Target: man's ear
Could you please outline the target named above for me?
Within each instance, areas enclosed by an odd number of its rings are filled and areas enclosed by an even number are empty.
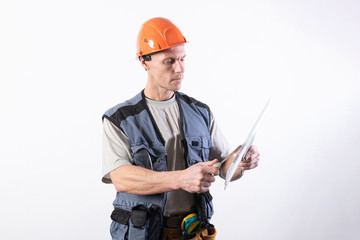
[[[140,60],[142,66],[145,70],[146,71],[150,69],[149,67],[149,63],[146,61],[141,57]]]

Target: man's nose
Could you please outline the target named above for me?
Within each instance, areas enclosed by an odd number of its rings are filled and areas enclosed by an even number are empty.
[[[184,62],[179,59],[177,61],[176,59],[175,68],[175,72],[178,72],[183,73],[184,71]]]

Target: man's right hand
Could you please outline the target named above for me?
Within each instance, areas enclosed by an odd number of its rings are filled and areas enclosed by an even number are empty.
[[[212,166],[219,160],[216,159],[211,161],[199,163],[192,166],[182,171],[179,180],[181,189],[191,193],[198,193],[207,192],[211,185],[211,183],[215,181],[215,176],[219,175],[219,171],[218,168]]]

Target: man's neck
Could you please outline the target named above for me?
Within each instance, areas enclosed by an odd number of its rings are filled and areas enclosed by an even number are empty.
[[[159,101],[164,101],[169,99],[173,97],[174,93],[173,91],[163,90],[165,91],[155,91],[150,89],[146,87],[144,90],[144,93],[146,97],[152,100]]]

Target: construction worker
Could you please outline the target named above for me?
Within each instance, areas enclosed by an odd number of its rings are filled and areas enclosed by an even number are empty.
[[[185,63],[185,45],[187,41],[178,28],[166,18],[152,18],[142,25],[137,38],[137,56],[148,77],[145,89],[134,97],[108,110],[103,116],[103,182],[113,184],[117,192],[114,202],[114,210],[111,215],[112,222],[110,232],[113,239],[125,239],[136,240],[149,239],[153,240],[180,239],[215,239],[216,229],[210,222],[213,212],[212,197],[209,190],[217,175],[224,177],[232,161],[226,161],[219,170],[214,164],[223,160],[231,153],[231,149],[207,105],[179,91],[184,77]],[[240,179],[242,170],[254,169],[258,164],[259,153],[256,147],[252,146],[234,174],[233,180]]]

